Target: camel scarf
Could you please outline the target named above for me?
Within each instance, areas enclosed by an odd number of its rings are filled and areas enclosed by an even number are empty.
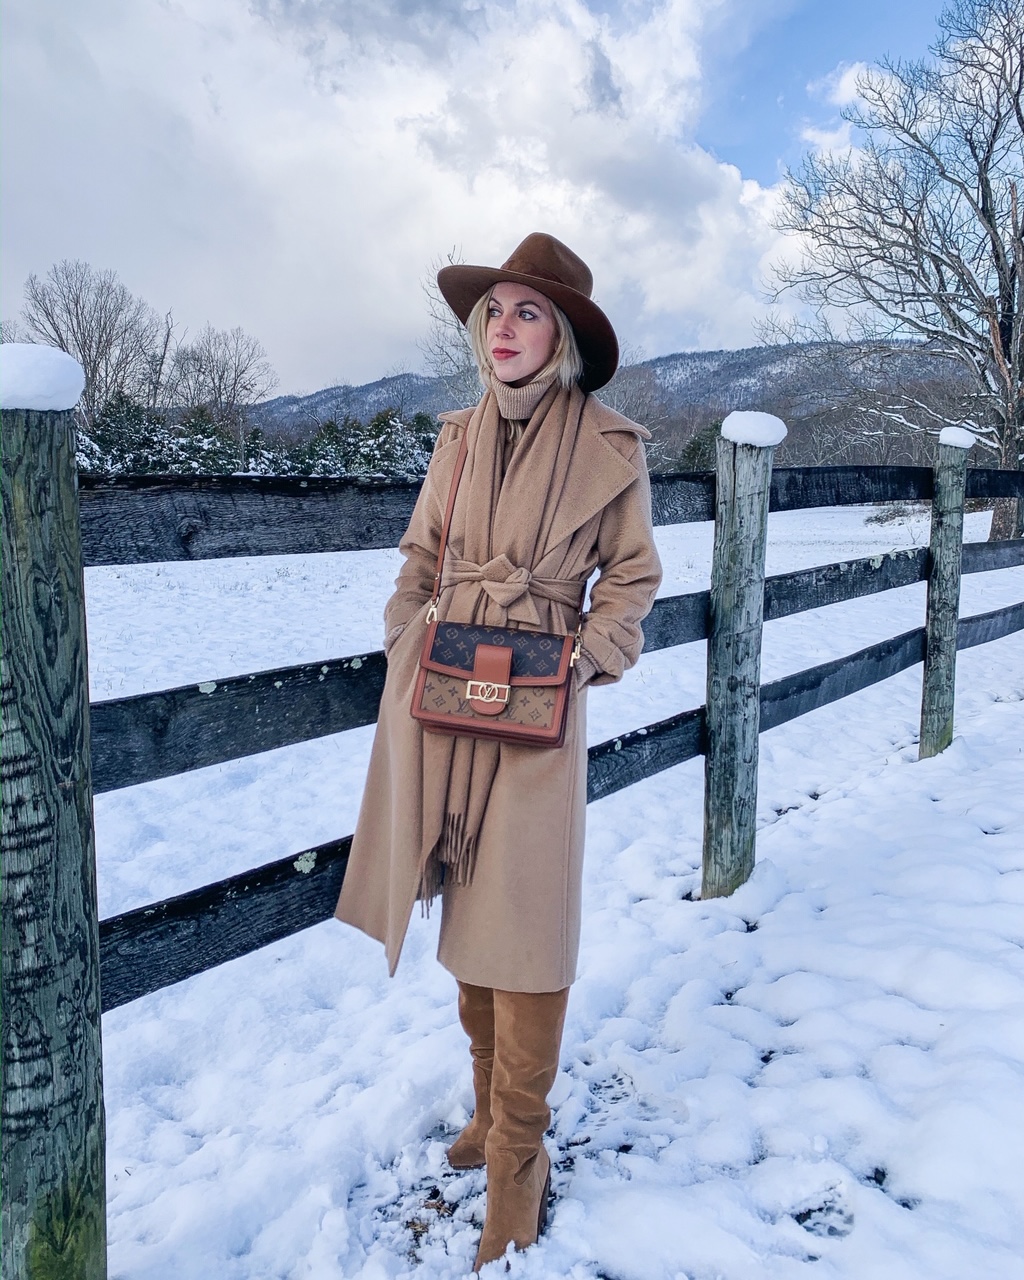
[[[502,460],[510,425],[500,412],[499,396],[507,411],[517,398],[487,390],[467,426],[468,454],[456,501],[442,587],[455,587],[447,600],[442,596],[442,617],[463,622],[544,630],[536,601],[543,598],[575,610],[581,605],[585,584],[532,575],[545,553],[587,400],[582,390],[551,385],[543,392],[505,468]],[[490,741],[443,735],[423,734],[424,823],[419,895],[427,908],[445,881],[464,886],[472,881],[478,839],[493,781],[501,763],[502,744]],[[427,779],[447,778],[447,787],[428,786]],[[461,556],[454,555],[462,531]]]

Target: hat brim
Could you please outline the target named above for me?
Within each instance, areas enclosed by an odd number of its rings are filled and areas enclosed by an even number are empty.
[[[580,384],[584,391],[594,391],[609,383],[618,366],[619,351],[617,338],[610,322],[601,309],[581,292],[568,286],[544,278],[502,269],[459,264],[447,266],[438,271],[437,281],[443,297],[461,322],[465,324],[474,305],[494,284],[507,281],[525,285],[535,289],[555,303],[565,314],[573,328],[584,366]]]

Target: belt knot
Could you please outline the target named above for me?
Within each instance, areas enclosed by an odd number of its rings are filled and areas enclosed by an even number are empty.
[[[500,554],[482,565],[470,561],[454,559],[446,563],[442,585],[447,586],[465,582],[476,582],[487,595],[506,612],[507,619],[535,629],[542,627],[534,596],[544,598],[576,608],[581,604],[585,584],[581,582],[537,577],[527,568],[514,565],[506,555]]]

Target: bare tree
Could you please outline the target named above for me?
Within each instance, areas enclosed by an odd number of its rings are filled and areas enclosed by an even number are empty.
[[[665,417],[664,396],[653,369],[646,362],[646,354],[644,350],[624,341],[620,347],[620,362],[615,374],[608,384],[596,393],[599,399],[613,409],[634,421],[649,427],[660,423]]]
[[[50,268],[44,281],[32,273],[26,282],[23,319],[31,337],[70,353],[81,363],[85,374],[85,387],[79,409],[86,427],[94,424],[105,405],[121,392],[147,404],[153,397],[154,374],[162,376],[166,352],[174,332],[170,313],[162,320],[146,302],[134,296],[112,270],[97,271],[83,261],[64,260]],[[154,356],[163,349],[164,359]]]
[[[388,407],[392,409],[401,421],[406,421],[409,411],[409,389],[407,380],[412,371],[405,360],[396,362],[383,371],[382,380],[390,382],[387,392]]]
[[[420,344],[428,371],[441,380],[453,408],[474,404],[479,400],[482,389],[477,365],[466,330],[446,302],[437,284],[436,275],[443,266],[459,264],[465,260],[453,249],[447,254],[432,261],[421,284],[427,305],[429,324],[427,338]]]
[[[862,142],[848,151],[808,155],[799,171],[788,175],[778,227],[803,237],[803,259],[779,270],[779,293],[792,288],[824,319],[845,312],[851,335],[865,342],[909,338],[926,345],[927,355],[954,363],[963,373],[964,393],[952,418],[964,422],[1004,468],[1024,468],[1024,249],[1020,187],[1024,161],[1024,0],[956,0],[939,17],[940,36],[928,61],[884,61],[858,78],[859,101],[843,111]],[[883,410],[911,427],[944,425],[944,412],[906,397]],[[997,505],[992,537],[1021,536],[1023,514],[1012,501]]]
[[[214,329],[209,323],[191,343],[180,342],[174,350],[164,396],[176,410],[186,413],[200,409],[208,413],[212,421],[238,434],[239,470],[245,470],[245,429],[249,407],[267,397],[278,381],[261,343],[238,326],[229,331]]]
[[[667,443],[659,437],[658,430],[668,419],[662,389],[654,371],[647,362],[644,349],[624,341],[620,347],[620,362],[615,374],[608,384],[595,394],[604,403],[631,420],[649,428],[654,432],[654,438],[647,443],[648,464],[653,469],[659,469],[667,463]]]
[[[173,360],[175,336],[175,326],[171,312],[167,311],[153,328],[150,345],[145,358],[144,406],[151,411],[155,411],[165,398],[165,389],[169,378]]]
[[[0,343],[18,343],[26,341],[28,336],[17,320],[4,320],[0,322]]]

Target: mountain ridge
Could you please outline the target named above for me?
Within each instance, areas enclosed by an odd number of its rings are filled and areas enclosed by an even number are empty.
[[[883,370],[878,353],[868,356],[854,344],[795,343],[709,351],[676,352],[647,359],[622,369],[602,397],[613,403],[618,379],[647,379],[647,397],[661,418],[671,418],[686,410],[703,407],[725,412],[787,402],[796,416],[820,408],[834,389],[827,375],[840,363],[851,382],[865,379],[876,387],[880,382],[894,386],[926,376],[949,376],[947,363],[909,343],[893,343],[885,351]],[[279,396],[255,406],[252,417],[259,425],[289,434],[347,414],[364,422],[390,407],[405,421],[417,413],[432,415],[463,406],[452,397],[443,379],[409,371],[358,385],[341,384],[304,395]]]

